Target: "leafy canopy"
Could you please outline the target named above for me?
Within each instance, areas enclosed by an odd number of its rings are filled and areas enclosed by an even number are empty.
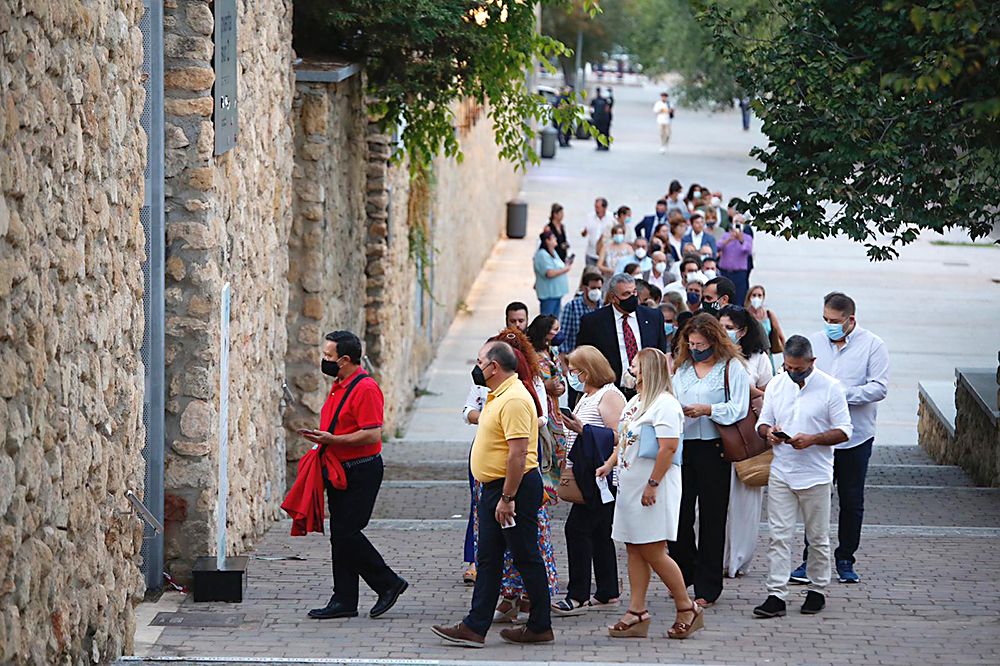
[[[750,172],[768,187],[739,205],[754,216],[755,226],[788,238],[803,236],[820,238],[842,233],[866,245],[870,259],[883,260],[898,257],[898,248],[915,240],[922,229],[963,228],[975,239],[987,235],[993,226],[1000,200],[1000,14],[997,3],[968,0],[890,0],[873,4],[866,0],[774,0],[770,13],[784,28],[764,39],[745,33],[735,12],[714,4],[701,15],[741,85],[759,95],[753,104],[769,143],[751,152],[764,166]]]
[[[537,124],[577,122],[581,113],[576,104],[564,104],[555,110],[539,95],[527,89],[526,80],[536,57],[544,61],[569,53],[568,48],[556,39],[539,34],[536,28],[536,5],[557,4],[558,0],[296,0],[294,20],[295,46],[300,55],[340,55],[364,64],[375,116],[388,128],[401,126],[403,151],[414,164],[427,164],[438,154],[461,158],[452,105],[458,100],[473,99],[485,105],[494,125],[500,156],[520,166],[539,161],[534,148]],[[585,0],[586,10],[592,15],[599,10],[596,0]]]

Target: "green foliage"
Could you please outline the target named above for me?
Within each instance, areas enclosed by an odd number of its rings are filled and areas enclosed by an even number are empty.
[[[542,33],[576,49],[578,32],[583,34],[583,48],[580,55],[582,63],[599,62],[619,44],[631,21],[630,6],[634,0],[602,0],[600,4],[601,11],[596,14],[588,8],[588,0],[569,0],[569,2],[545,4],[542,9]],[[558,56],[567,83],[576,87],[575,52],[568,50]]]
[[[872,261],[898,257],[898,248],[915,240],[922,229],[964,228],[974,239],[985,236],[993,226],[1000,197],[1000,109],[997,70],[1000,47],[1000,17],[996,4],[964,0],[893,0],[874,4],[866,0],[776,0],[771,11],[786,27],[765,40],[746,35],[736,13],[716,5],[703,14],[739,83],[759,96],[753,105],[770,143],[751,152],[764,166],[750,172],[768,187],[739,205],[755,217],[755,226],[788,238],[803,236],[822,238],[842,233],[867,246]]]
[[[574,123],[580,114],[576,105],[567,104],[553,110],[544,99],[526,88],[525,81],[536,57],[546,60],[567,53],[567,47],[553,38],[537,34],[535,5],[552,0],[296,0],[294,18],[295,46],[300,55],[339,55],[364,64],[371,97],[376,101],[370,110],[389,129],[401,125],[404,152],[414,164],[427,164],[438,154],[461,158],[451,104],[470,97],[485,105],[494,125],[500,156],[520,166],[537,162],[534,128],[555,119],[560,123]],[[596,0],[587,0],[585,6],[588,12],[597,12]]]

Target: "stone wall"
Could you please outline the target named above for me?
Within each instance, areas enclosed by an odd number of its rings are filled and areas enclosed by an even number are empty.
[[[165,476],[165,568],[184,580],[194,557],[215,553],[219,423],[220,341],[220,307],[223,284],[231,283],[228,437],[229,486],[226,541],[228,553],[246,552],[276,514],[284,483],[285,435],[279,408],[285,372],[288,251],[293,153],[290,117],[292,102],[291,4],[279,0],[238,4],[238,91],[239,127],[236,147],[217,157],[213,153],[212,3],[207,0],[178,0],[164,4],[166,154],[165,175],[167,252],[166,303],[166,371],[167,393]]]
[[[286,376],[292,399],[284,414],[288,440],[288,482],[294,479],[296,464],[311,444],[294,433],[300,428],[318,428],[319,414],[331,384],[320,372],[319,363],[324,333],[342,328],[363,334],[365,319],[365,244],[366,120],[361,75],[355,75],[336,83],[298,81],[292,110],[296,165],[293,180],[293,219],[288,244],[289,253]],[[307,68],[298,68],[299,78],[309,78]]]
[[[144,5],[138,0],[104,0],[87,3],[57,3],[46,0],[0,3],[0,317],[0,560],[0,664],[54,664],[113,659],[131,646],[135,625],[133,606],[145,589],[138,568],[142,524],[127,512],[126,489],[143,492],[142,371],[140,353],[143,330],[142,287],[143,232],[140,219],[146,141],[139,120],[143,108],[141,18]]]
[[[967,384],[960,379],[956,387],[956,434],[952,449],[946,457],[951,463],[959,465],[975,480],[978,485],[994,487],[1000,487],[1000,428],[997,421],[984,409],[982,404]]]
[[[931,403],[931,398],[920,391],[918,395],[918,438],[919,444],[938,464],[953,465],[957,463],[954,457],[954,435],[942,420],[938,412]]]

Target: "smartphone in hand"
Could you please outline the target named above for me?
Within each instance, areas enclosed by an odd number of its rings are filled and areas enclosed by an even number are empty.
[[[790,440],[791,438],[790,436],[782,431],[778,430],[772,430],[771,434],[775,437],[782,440]]]
[[[560,407],[560,412],[565,416],[575,420],[575,416],[572,410],[566,407]]]

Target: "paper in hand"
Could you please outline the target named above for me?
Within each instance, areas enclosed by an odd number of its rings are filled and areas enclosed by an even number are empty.
[[[595,480],[601,496],[602,503],[605,504],[609,503],[615,500],[614,496],[611,492],[608,483],[607,477],[597,477]]]

